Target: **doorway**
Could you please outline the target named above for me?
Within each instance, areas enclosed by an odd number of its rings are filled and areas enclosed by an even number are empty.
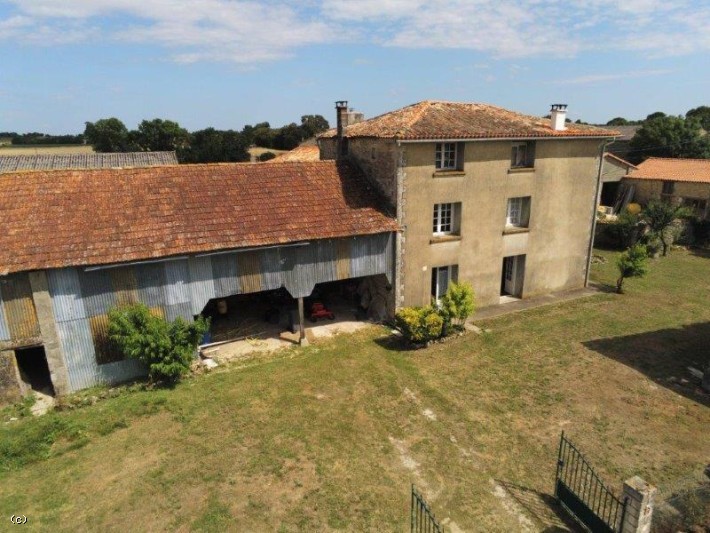
[[[20,373],[21,379],[30,386],[32,390],[45,393],[53,396],[55,392],[52,384],[50,371],[47,361],[45,350],[43,346],[36,346],[34,347],[15,349],[15,356]]]
[[[524,276],[525,272],[525,255],[519,255],[517,256],[511,256],[503,258],[503,263],[501,283],[501,297],[522,298]]]

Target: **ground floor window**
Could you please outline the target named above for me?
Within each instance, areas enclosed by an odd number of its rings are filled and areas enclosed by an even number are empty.
[[[450,282],[456,282],[458,278],[458,265],[451,265],[449,266],[436,267],[432,268],[431,289],[431,293],[432,299],[438,302],[441,297],[446,294]]]

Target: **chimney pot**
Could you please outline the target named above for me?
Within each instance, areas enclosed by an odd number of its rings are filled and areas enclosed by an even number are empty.
[[[551,128],[556,131],[562,131],[566,129],[566,116],[567,104],[552,104],[550,112],[551,119],[550,117]]]

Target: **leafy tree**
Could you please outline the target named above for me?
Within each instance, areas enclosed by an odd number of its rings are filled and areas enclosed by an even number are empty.
[[[606,125],[609,126],[622,126],[629,125],[629,121],[626,119],[622,117],[615,117],[607,122]]]
[[[674,206],[669,203],[660,201],[652,201],[641,211],[641,219],[648,225],[649,233],[660,240],[662,244],[662,255],[666,257],[669,246],[672,242],[672,238],[669,234],[670,227],[676,219],[692,216],[690,212],[687,208],[680,206]]]
[[[135,137],[135,142],[142,150],[149,151],[168,151],[177,150],[185,147],[189,141],[189,133],[176,122],[156,118],[152,120],[143,120],[138,127]]]
[[[129,141],[129,133],[123,122],[116,118],[112,117],[107,119],[100,119],[94,123],[90,122],[85,122],[85,127],[84,136],[88,143],[92,145],[95,151],[102,152],[121,152],[130,151],[132,147]]]
[[[178,317],[175,321],[169,322],[162,318],[151,313],[150,309],[142,303],[124,307],[111,309],[109,313],[109,337],[126,357],[137,359],[147,365],[151,381],[165,381],[171,383],[178,381],[189,369],[196,349],[201,338],[209,329],[209,321],[201,317],[190,323]]]
[[[686,114],[686,119],[694,119],[698,121],[700,125],[706,132],[710,132],[710,106],[700,106],[689,110]]]
[[[704,135],[696,119],[687,120],[682,117],[667,116],[653,119],[646,122],[636,133],[630,142],[630,146],[632,150],[634,162],[639,162],[650,156],[676,158],[710,158],[710,136]]]
[[[292,123],[277,130],[273,138],[273,148],[283,150],[291,150],[300,144],[304,138],[303,131],[299,126],[294,123]]]
[[[252,133],[252,144],[253,144],[259,147],[268,148],[275,148],[274,143],[274,139],[276,135],[276,131],[267,126],[256,125]]]
[[[441,298],[439,310],[446,323],[452,323],[457,326],[462,326],[468,317],[472,315],[475,309],[474,296],[474,291],[470,284],[466,282],[457,283],[451,282],[445,295]]]
[[[663,112],[658,111],[647,115],[645,121],[651,121],[660,118],[664,118],[668,116]]]
[[[309,138],[330,128],[328,121],[322,115],[303,115],[301,118],[301,127],[304,138]]]
[[[193,132],[190,136],[189,146],[178,150],[178,159],[182,163],[238,162],[250,160],[245,139],[241,133],[231,130],[224,131],[209,128]]]
[[[640,244],[636,244],[621,254],[617,260],[617,266],[619,270],[620,276],[617,281],[616,293],[623,294],[623,280],[630,277],[643,277],[647,272],[647,267],[648,253],[646,247]]]

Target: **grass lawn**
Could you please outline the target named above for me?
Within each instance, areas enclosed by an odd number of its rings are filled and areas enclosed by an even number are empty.
[[[682,385],[667,378],[690,378],[685,366],[700,364],[710,342],[710,257],[680,250],[653,262],[648,278],[627,280],[626,295],[604,294],[484,321],[490,333],[461,336],[419,351],[401,351],[384,328],[376,327],[303,348],[260,357],[186,381],[173,390],[130,391],[88,407],[0,424],[0,515],[23,514],[30,519],[22,530],[319,531],[407,531],[410,483],[416,483],[438,515],[454,531],[551,531],[563,525],[545,504],[552,489],[559,433],[564,429],[614,488],[634,473],[663,488],[677,485],[702,469],[710,458],[710,400],[689,383]],[[614,252],[598,252],[611,260],[595,267],[595,280],[613,286],[615,275]]]

